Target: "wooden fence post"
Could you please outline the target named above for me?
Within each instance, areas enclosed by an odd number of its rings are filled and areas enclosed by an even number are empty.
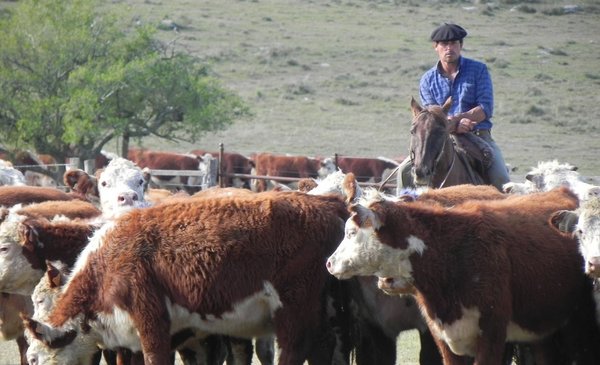
[[[93,175],[95,172],[95,160],[93,159],[87,159],[89,160],[84,160],[84,171],[90,175]]]
[[[67,167],[66,168],[67,170],[78,169],[80,168],[80,158],[76,157],[68,157],[65,162],[66,162]]]
[[[217,185],[218,167],[218,159],[215,158],[208,154],[204,155],[204,162],[206,165],[206,174],[202,178],[201,186],[201,190],[204,190],[210,187]]]

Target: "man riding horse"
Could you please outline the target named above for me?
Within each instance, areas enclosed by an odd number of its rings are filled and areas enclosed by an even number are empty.
[[[431,40],[439,59],[435,66],[426,72],[420,80],[420,96],[423,106],[442,105],[451,97],[452,102],[448,110],[448,121],[451,126],[450,131],[456,135],[464,135],[471,134],[482,139],[490,146],[492,151],[488,167],[483,171],[487,182],[501,191],[504,184],[510,181],[502,153],[491,136],[493,107],[493,86],[487,67],[484,63],[461,56],[463,41],[467,33],[463,28],[455,24],[443,24],[434,30],[431,35]],[[410,173],[412,166],[412,161],[410,157],[401,165],[399,177],[403,186],[414,186],[413,177]]]

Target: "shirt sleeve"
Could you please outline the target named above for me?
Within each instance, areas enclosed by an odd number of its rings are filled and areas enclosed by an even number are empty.
[[[483,65],[479,73],[478,78],[478,85],[476,98],[478,105],[482,108],[486,115],[486,119],[490,119],[493,115],[493,107],[494,103],[493,94],[493,87],[491,77],[489,73],[486,65]]]
[[[425,73],[421,78],[419,88],[421,103],[424,106],[435,105],[437,103],[430,89],[431,81],[429,80],[430,76],[430,73]]]

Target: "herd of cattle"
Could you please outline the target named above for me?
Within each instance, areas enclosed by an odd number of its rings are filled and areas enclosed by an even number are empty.
[[[527,175],[524,183],[508,183],[503,193],[490,186],[461,185],[439,189],[421,189],[396,196],[360,186],[360,180],[382,181],[385,172],[398,164],[384,159],[356,159],[347,161],[266,154],[249,158],[235,153],[221,154],[226,186],[196,191],[169,191],[144,168],[174,170],[192,160],[185,170],[201,168],[202,158],[137,150],[124,158],[114,157],[99,163],[95,176],[74,168],[63,173],[64,190],[28,185],[24,175],[9,162],[0,162],[0,231],[0,339],[18,341],[22,364],[98,364],[102,356],[108,364],[173,364],[176,353],[184,364],[251,364],[254,353],[265,364],[396,364],[396,337],[406,329],[420,332],[420,364],[509,364],[515,356],[523,364],[600,364],[600,187],[586,183],[573,166],[556,161],[542,162]],[[293,190],[271,180],[250,182],[249,175],[303,178]],[[207,151],[194,151],[195,156],[205,156]]]

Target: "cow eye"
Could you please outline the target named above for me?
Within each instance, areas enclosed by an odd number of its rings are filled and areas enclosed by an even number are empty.
[[[0,247],[0,253],[2,253],[7,252],[9,248],[7,247],[9,246],[2,246],[4,247]]]
[[[140,179],[139,184],[141,187],[144,183],[144,180],[142,179]]]
[[[349,238],[347,239],[354,237],[356,235],[357,231],[357,230],[353,228],[351,229],[347,229],[346,232],[346,238]]]
[[[102,181],[101,184],[102,187],[106,187],[107,186],[107,182],[106,181]]]

